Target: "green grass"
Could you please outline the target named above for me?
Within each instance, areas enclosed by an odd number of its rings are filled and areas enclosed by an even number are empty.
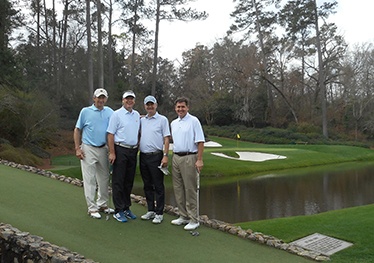
[[[82,180],[82,175],[80,166],[80,162],[76,156],[74,155],[61,155],[63,156],[58,156],[53,158],[51,164],[53,168],[51,169],[50,170],[58,174],[67,176],[80,179]]]
[[[204,167],[201,173],[202,177],[231,177],[244,176],[248,178],[257,176],[265,172],[308,167],[335,164],[349,162],[353,162],[374,161],[374,151],[367,148],[351,146],[337,145],[275,145],[259,144],[211,136],[210,139],[224,146],[221,148],[204,148]],[[235,151],[251,151],[275,154],[286,156],[288,159],[278,160],[271,160],[264,162],[250,162],[237,160],[233,160],[212,155],[211,152],[217,152],[224,153],[229,156],[237,157]],[[63,156],[55,157],[52,161],[53,167],[51,171],[73,177],[81,178],[79,165],[79,161],[74,155],[69,156]]]
[[[259,173],[271,171],[277,171],[285,169],[306,167],[322,165],[335,164],[345,162],[370,161],[374,161],[374,151],[367,148],[338,145],[273,145],[259,144],[216,137],[210,137],[210,139],[223,145],[223,148],[205,148],[204,153],[204,167],[202,175],[217,177],[245,175],[246,177],[251,176],[255,176]],[[288,159],[280,160],[272,160],[264,162],[248,162],[237,160],[232,160],[212,155],[211,152],[216,152],[229,153],[233,151],[251,151],[275,154],[286,156]]]
[[[316,169],[326,169],[325,165],[342,169],[352,164],[358,167],[361,163],[374,161],[374,151],[367,148],[341,145],[272,145],[258,144],[215,137],[210,137],[210,139],[222,144],[224,148],[205,148],[204,155],[204,167],[202,176],[207,178],[201,182],[205,183],[222,183],[241,177],[252,178],[270,171],[286,171],[290,173],[297,168]],[[365,206],[333,211],[310,216],[302,216],[242,223],[238,224],[244,229],[248,228],[283,239],[284,241],[289,242],[316,232],[348,241],[354,243],[352,247],[339,252],[331,257],[333,262],[374,262],[374,250],[371,243],[374,238],[374,233],[372,229],[372,221],[374,217],[374,205]],[[275,160],[258,163],[227,159],[211,155],[211,152],[221,152],[234,157],[236,151],[253,151],[283,155],[288,158],[284,160]],[[262,261],[266,263],[275,261]]]
[[[169,223],[174,217],[166,214],[163,224],[155,225],[148,221],[143,221],[139,219],[125,223],[119,223],[112,218],[108,221],[92,219],[86,214],[87,208],[84,200],[83,189],[72,185],[6,166],[0,164],[0,191],[1,195],[0,210],[0,222],[8,223],[21,230],[43,237],[45,241],[68,248],[98,262],[112,263],[121,262],[232,262],[256,262],[302,263],[310,261],[298,256],[290,254],[284,251],[272,248],[216,230],[202,226],[199,228],[200,236],[194,237],[180,227],[174,226]],[[146,212],[146,208],[134,203],[131,208],[135,214],[140,215]]]
[[[358,262],[362,263],[367,262],[374,262],[374,252],[372,244],[374,237],[374,232],[372,229],[374,214],[374,205],[368,205],[366,206],[356,207],[307,216],[301,216],[242,223],[236,224],[245,229],[249,228],[253,230],[265,233],[269,233],[287,242],[290,242],[300,238],[314,233],[318,233],[330,236],[353,243],[354,245],[331,256],[332,262],[347,263]]]

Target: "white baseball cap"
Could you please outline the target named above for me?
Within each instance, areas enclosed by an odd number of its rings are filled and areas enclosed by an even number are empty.
[[[102,95],[105,95],[103,96],[108,97],[108,94],[106,90],[102,88],[99,88],[95,90],[94,93],[94,97],[98,97]]]
[[[136,98],[135,93],[131,90],[127,90],[129,91],[124,92],[123,97],[124,98],[131,96],[135,98]]]

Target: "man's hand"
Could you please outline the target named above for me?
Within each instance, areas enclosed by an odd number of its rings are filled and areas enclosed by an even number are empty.
[[[197,160],[195,164],[196,170],[197,168],[198,173],[200,173],[201,169],[202,171],[203,165],[204,165],[202,160]]]
[[[109,153],[109,160],[110,164],[113,164],[116,158],[116,157],[115,153]]]
[[[163,167],[167,167],[168,165],[168,156],[163,156],[162,160],[161,161],[161,166]]]
[[[84,153],[80,147],[79,146],[76,150],[76,157],[81,160],[85,159],[84,158]]]

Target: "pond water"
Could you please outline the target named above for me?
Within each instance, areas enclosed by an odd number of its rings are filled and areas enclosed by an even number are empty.
[[[319,168],[315,170],[298,170],[287,173],[269,174],[249,180],[245,179],[219,185],[205,182],[213,179],[202,178],[202,185],[200,191],[200,214],[216,219],[231,223],[303,215],[309,215],[327,211],[369,204],[374,203],[374,163],[369,165],[352,168],[347,164],[334,167]],[[166,203],[175,206],[175,201],[172,187],[166,189]],[[134,187],[134,193],[144,196],[140,185]]]

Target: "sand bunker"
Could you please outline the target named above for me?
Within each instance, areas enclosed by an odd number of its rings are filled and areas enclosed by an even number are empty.
[[[222,153],[212,153],[213,155],[225,158],[236,160],[246,161],[261,162],[269,160],[281,159],[285,159],[288,157],[279,155],[271,154],[256,152],[236,152],[239,156],[239,158],[228,156]],[[204,147],[215,148],[222,147],[222,145],[216,142],[212,141],[209,141],[204,143]],[[173,144],[171,143],[169,147],[169,151],[173,149]]]
[[[209,141],[204,143],[204,147],[222,147],[222,145],[216,142],[212,141]]]
[[[261,162],[269,160],[281,159],[285,159],[288,157],[279,155],[263,153],[255,152],[236,152],[239,156],[239,158],[228,156],[222,153],[212,153],[213,155],[230,159],[245,161]]]
[[[222,145],[216,142],[210,141],[204,143],[204,147],[210,147],[208,148],[213,147],[222,147]],[[173,145],[174,144],[170,143],[169,148],[169,150],[173,150]]]

